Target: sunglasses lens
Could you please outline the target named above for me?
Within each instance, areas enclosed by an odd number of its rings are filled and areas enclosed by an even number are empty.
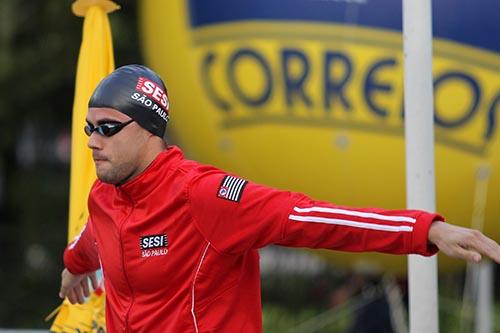
[[[93,130],[89,125],[86,125],[84,128],[85,133],[88,137],[89,136],[92,134]]]
[[[100,134],[107,137],[112,135],[111,131],[112,127],[108,125],[104,124],[102,125],[97,127],[96,129],[99,133]]]
[[[109,127],[107,128],[107,132],[106,136],[110,137],[117,133],[121,130],[122,126],[118,125],[114,125],[116,126]]]

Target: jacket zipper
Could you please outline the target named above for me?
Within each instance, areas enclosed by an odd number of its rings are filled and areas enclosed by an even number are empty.
[[[123,244],[122,239],[122,232],[123,228],[128,221],[134,209],[134,205],[132,200],[123,192],[129,201],[130,201],[131,207],[130,211],[122,222],[119,229],[120,248],[121,252],[122,266],[123,271],[125,280],[129,289],[132,299],[125,316],[125,332],[130,332],[129,325],[129,316],[135,300],[135,296],[128,277],[127,272],[125,265],[125,253]]]

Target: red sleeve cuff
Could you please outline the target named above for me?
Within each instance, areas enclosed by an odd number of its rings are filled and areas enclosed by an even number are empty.
[[[441,221],[445,221],[444,217],[438,214],[423,212],[418,216],[416,224],[415,222],[412,238],[412,242],[410,250],[411,253],[418,254],[425,256],[431,256],[437,253],[439,250],[437,246],[429,242],[428,237],[429,230],[432,223]]]
[[[75,257],[69,247],[67,247],[64,252],[63,261],[64,259],[64,265],[69,271],[71,273],[75,275],[83,274],[85,272],[75,265]]]
[[[69,272],[75,275],[78,275],[95,271],[95,270],[99,269],[99,266],[95,267],[92,262],[94,260],[89,260],[80,254],[81,255],[77,255],[74,250],[70,248],[72,243],[65,249],[63,258],[64,262],[64,266],[68,269]]]

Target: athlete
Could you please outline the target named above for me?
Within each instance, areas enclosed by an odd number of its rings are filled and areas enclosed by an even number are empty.
[[[84,303],[84,296],[89,296],[89,281],[96,287],[95,271],[102,267],[106,294],[106,323],[108,332],[233,332],[256,333],[262,331],[259,262],[258,249],[269,244],[359,252],[372,251],[396,254],[414,253],[429,256],[440,250],[450,256],[477,262],[485,255],[500,263],[500,246],[480,232],[447,224],[439,214],[413,210],[355,209],[314,200],[303,194],[284,191],[262,186],[215,168],[186,159],[179,148],[166,143],[163,139],[169,116],[169,102],[166,88],[159,76],[145,66],[129,65],[115,70],[98,85],[89,102],[85,131],[89,138],[88,145],[92,152],[98,179],[93,186],[88,199],[89,219],[81,234],[65,249],[60,298],[68,297],[70,303]]]

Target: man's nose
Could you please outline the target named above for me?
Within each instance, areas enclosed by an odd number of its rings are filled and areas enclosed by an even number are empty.
[[[98,133],[94,132],[89,136],[88,143],[89,144],[87,144],[90,149],[98,149],[98,150],[102,149],[102,138]]]

